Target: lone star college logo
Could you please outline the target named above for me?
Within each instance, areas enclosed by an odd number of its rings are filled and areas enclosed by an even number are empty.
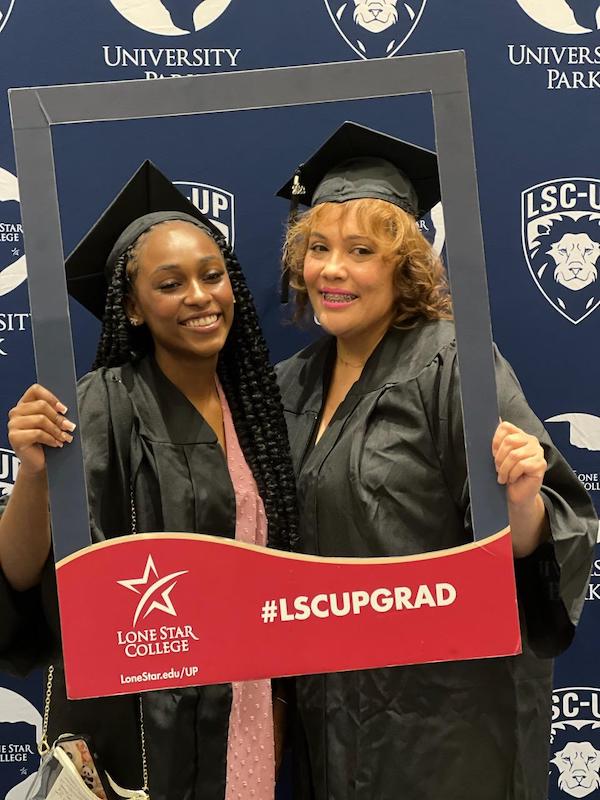
[[[203,29],[211,24],[223,13],[230,4],[231,0],[110,0],[111,4],[131,23],[151,33],[168,36],[179,36]]]
[[[138,603],[134,616],[133,625],[137,624],[141,615],[144,620],[153,610],[158,610],[173,616],[177,616],[170,595],[177,582],[178,577],[187,574],[188,570],[174,572],[162,577],[158,575],[152,556],[149,554],[143,576],[139,578],[117,581],[118,584],[138,594],[142,595]],[[145,591],[141,592],[145,586]]]
[[[569,440],[571,445],[583,449],[600,452],[600,417],[587,413],[574,412],[555,415],[545,420],[546,422],[555,423],[565,422],[569,423]]]
[[[338,32],[351,48],[363,59],[382,57],[391,57],[397,53],[414,31],[422,15],[427,0],[408,0],[404,2],[397,0],[324,0],[328,12]]]
[[[8,789],[3,797],[7,800],[23,800],[31,796],[30,791],[36,778],[39,760],[35,741],[40,741],[42,729],[42,719],[40,713],[26,697],[6,687],[0,686],[0,794],[2,789]]]
[[[596,30],[600,27],[598,23],[598,12],[600,8],[600,0],[517,0],[518,4],[529,17],[539,24],[549,29],[560,33],[571,34],[577,34],[588,33]]]
[[[18,287],[26,278],[26,265],[23,244],[23,238],[19,210],[19,192],[17,178],[11,173],[0,167],[0,296],[6,295]],[[0,19],[0,29],[2,24]]]
[[[2,31],[7,23],[14,6],[15,0],[0,0],[0,32]]]

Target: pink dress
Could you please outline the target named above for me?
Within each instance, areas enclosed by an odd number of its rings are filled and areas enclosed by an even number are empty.
[[[269,679],[245,682],[233,682],[232,687],[232,704],[229,721],[226,791],[225,800],[273,800],[275,783],[274,766],[274,742],[271,683]],[[229,407],[221,385],[217,385],[222,408],[228,467],[235,493],[236,505],[236,540],[264,546],[267,538],[267,522],[264,507],[251,471],[246,462],[238,441]]]

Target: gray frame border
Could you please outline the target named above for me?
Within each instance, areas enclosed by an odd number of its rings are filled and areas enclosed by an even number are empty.
[[[38,381],[52,390],[70,407],[69,417],[78,424],[75,372],[51,132],[52,125],[214,113],[426,93],[431,93],[442,189],[450,279],[454,304],[474,536],[477,541],[497,532],[508,524],[504,490],[498,486],[491,451],[491,440],[498,421],[497,402],[483,241],[481,228],[465,55],[461,50],[442,53],[172,78],[158,81],[143,80],[12,89],[9,94],[28,270],[34,347]],[[77,435],[70,447],[48,453],[48,471],[55,560],[59,560],[90,544],[89,517],[81,441]]]

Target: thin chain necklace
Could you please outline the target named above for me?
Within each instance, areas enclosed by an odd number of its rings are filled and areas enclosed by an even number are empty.
[[[337,356],[337,360],[342,364],[345,366],[355,369],[363,369],[366,362],[359,364],[354,364],[345,360],[338,353]]]

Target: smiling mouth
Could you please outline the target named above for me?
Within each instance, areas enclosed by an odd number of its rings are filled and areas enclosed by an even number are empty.
[[[221,315],[219,314],[213,314],[205,316],[189,319],[181,323],[180,323],[183,327],[192,328],[203,328],[208,327],[216,323],[219,319]]]
[[[336,293],[322,292],[321,294],[324,300],[329,303],[347,304],[358,298],[358,296],[354,294],[348,293]]]

